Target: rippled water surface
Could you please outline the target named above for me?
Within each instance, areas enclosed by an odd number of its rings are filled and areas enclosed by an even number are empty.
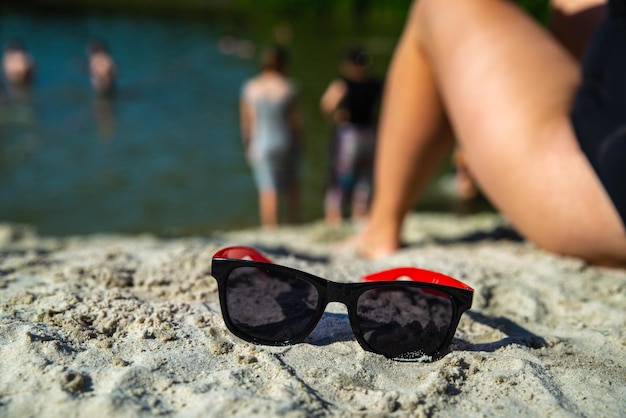
[[[218,43],[225,30],[210,22],[128,17],[77,15],[70,16],[5,13],[0,15],[0,40],[3,44],[12,37],[21,39],[36,60],[36,81],[30,96],[23,100],[13,99],[3,87],[0,91],[0,221],[31,223],[45,234],[68,234],[110,231],[121,232],[199,233],[252,226],[258,223],[255,188],[242,151],[238,122],[238,100],[241,84],[257,70],[257,61],[219,52]],[[327,84],[336,75],[338,51],[356,40],[372,50],[379,70],[385,67],[397,38],[395,34],[330,33],[313,29],[301,30],[295,25],[292,47],[292,76],[300,86],[306,131],[303,170],[303,221],[321,218],[329,128],[319,111],[318,100]],[[119,68],[119,94],[112,100],[97,99],[91,90],[86,69],[86,43],[95,37],[106,41]],[[256,34],[239,34],[240,39],[248,35],[257,43],[266,41],[267,35],[257,28]]]
[[[165,232],[170,230],[201,231],[249,226],[256,223],[255,190],[242,154],[237,121],[239,85],[256,70],[256,62],[220,53],[216,44],[220,33],[205,23],[156,19],[4,15],[0,27],[2,42],[15,36],[24,42],[36,61],[36,83],[29,99],[24,104],[11,100],[5,92],[0,115],[1,166],[0,171],[0,219],[34,224],[47,233],[83,233],[101,231],[142,231]],[[86,71],[86,42],[95,36],[106,40],[119,67],[119,95],[112,100],[97,99],[91,91]]]

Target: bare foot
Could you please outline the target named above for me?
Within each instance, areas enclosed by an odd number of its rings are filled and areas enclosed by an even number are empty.
[[[456,183],[456,187],[458,195],[462,200],[471,200],[478,196],[478,189],[475,183],[471,177],[465,172],[459,171],[456,175],[455,179]]]
[[[348,254],[354,254],[364,259],[371,260],[379,259],[390,255],[396,252],[401,246],[400,240],[393,234],[385,234],[368,226],[366,226],[363,230],[337,244],[334,248],[337,252]]]
[[[341,215],[329,214],[328,213],[325,217],[325,223],[329,226],[335,228],[336,228],[340,227],[343,223],[343,219]]]

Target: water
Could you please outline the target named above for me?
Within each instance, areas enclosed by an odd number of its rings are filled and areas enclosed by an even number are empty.
[[[221,53],[217,44],[225,29],[211,22],[115,16],[18,14],[6,13],[0,15],[0,42],[19,37],[36,60],[36,84],[27,103],[11,102],[4,90],[0,95],[0,221],[29,223],[45,234],[79,234],[101,232],[203,233],[258,225],[256,190],[243,154],[238,123],[238,102],[241,84],[257,71],[257,61]],[[306,131],[306,152],[303,167],[304,221],[321,218],[329,127],[319,112],[318,100],[327,84],[336,74],[338,53],[345,45],[357,39],[373,51],[380,72],[386,65],[396,39],[396,33],[357,34],[339,31],[294,30],[292,75],[300,84]],[[86,64],[86,43],[95,37],[106,41],[119,68],[119,95],[111,101],[96,98],[90,88]],[[251,28],[247,36],[263,38],[263,29]]]
[[[240,145],[237,110],[240,84],[256,70],[255,62],[221,54],[217,47],[218,33],[207,24],[179,21],[83,16],[49,18],[31,15],[4,15],[0,26],[2,42],[14,36],[23,40],[35,59],[37,67],[36,83],[29,105],[3,104],[0,130],[2,161],[0,176],[0,220],[33,223],[44,233],[60,234],[108,231],[132,232],[203,231],[247,226],[256,224],[255,191]],[[86,42],[94,37],[105,38],[120,69],[119,96],[111,101],[97,100],[91,91],[86,70]]]

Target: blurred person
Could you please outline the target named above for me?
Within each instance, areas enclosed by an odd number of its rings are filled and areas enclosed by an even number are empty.
[[[286,22],[282,22],[274,27],[274,37],[276,42],[281,45],[287,45],[291,44],[294,36],[294,32],[292,27],[290,23]]]
[[[559,254],[579,257],[593,263],[626,266],[626,52],[626,0],[609,0],[607,20],[598,20],[607,10],[597,1],[556,1],[553,6],[560,12],[558,29],[561,35],[587,27],[587,33],[571,38],[555,35],[542,27],[513,2],[497,0],[419,0],[414,3],[391,64],[384,95],[375,172],[375,195],[367,226],[344,244],[368,258],[377,258],[393,253],[400,247],[403,220],[452,146],[454,137],[458,139],[473,175],[483,193],[523,236],[540,247]],[[589,44],[582,67],[575,54]],[[586,19],[585,25],[568,26]]]
[[[98,136],[103,140],[109,140],[114,137],[116,130],[116,119],[114,103],[116,101],[106,96],[99,96],[94,99],[93,106],[93,113],[96,124]]]
[[[231,35],[224,35],[219,38],[218,43],[218,48],[220,52],[226,55],[234,55],[237,51],[237,46],[238,42],[237,38]]]
[[[3,54],[2,63],[3,74],[6,81],[9,93],[11,96],[19,98],[28,94],[30,88],[34,81],[35,64],[33,59],[26,49],[23,43],[18,40],[11,40],[6,43]]]
[[[469,201],[477,197],[479,193],[478,187],[474,179],[468,164],[466,156],[460,146],[456,146],[452,155],[452,160],[455,172],[454,177],[456,195],[463,201]]]
[[[259,208],[262,227],[269,228],[276,227],[279,222],[280,199],[283,194],[287,194],[288,217],[290,222],[295,222],[299,219],[300,203],[300,186],[298,176],[300,146],[299,142],[302,126],[302,121],[298,106],[298,93],[294,84],[286,76],[288,61],[288,53],[283,47],[273,46],[263,50],[260,73],[246,82],[243,87],[240,103],[240,119],[242,135],[247,158],[252,169],[259,194]]]
[[[371,59],[367,51],[359,47],[353,47],[346,50],[341,63],[341,77],[332,81],[322,96],[320,103],[322,111],[330,117],[334,125],[330,157],[330,173],[324,201],[325,217],[327,224],[335,226],[342,224],[344,207],[350,206],[352,218],[356,221],[363,220],[367,214],[371,193],[373,163],[376,145],[376,129],[377,111],[382,92],[382,81],[370,73]]]
[[[87,47],[89,62],[89,71],[91,83],[96,93],[102,96],[112,96],[115,92],[116,88],[117,68],[108,48],[105,43],[99,40],[95,40],[90,42]]]
[[[251,59],[255,56],[256,52],[256,46],[252,41],[243,39],[237,42],[236,53],[239,58],[246,59]]]

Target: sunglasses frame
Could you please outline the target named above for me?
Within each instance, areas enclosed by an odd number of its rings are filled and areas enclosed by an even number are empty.
[[[357,308],[358,298],[366,291],[372,289],[404,289],[414,287],[444,294],[450,299],[453,310],[448,332],[442,343],[431,356],[436,359],[444,355],[453,338],[462,314],[471,307],[473,296],[473,289],[457,280],[437,272],[411,267],[398,267],[362,277],[363,282],[342,283],[329,280],[292,268],[273,263],[256,250],[250,247],[236,246],[222,249],[213,256],[211,274],[217,281],[220,305],[223,319],[229,331],[243,340],[257,344],[275,346],[283,346],[301,343],[316,328],[329,302],[338,302],[344,304],[347,308],[349,320],[354,336],[363,349],[379,354],[386,355],[372,346],[364,339],[359,323]],[[316,312],[308,326],[297,335],[287,340],[268,340],[251,336],[240,330],[232,321],[226,305],[227,282],[232,271],[242,267],[265,269],[296,277],[311,283],[319,294]],[[412,280],[395,280],[402,277],[408,277]],[[230,258],[230,254],[235,254],[237,258]],[[238,257],[245,257],[251,259],[242,259]]]

